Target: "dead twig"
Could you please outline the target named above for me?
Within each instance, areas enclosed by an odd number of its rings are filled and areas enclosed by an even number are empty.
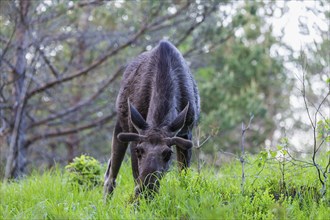
[[[241,184],[241,191],[243,195],[244,193],[245,175],[245,141],[245,134],[247,130],[249,130],[251,123],[254,117],[254,116],[252,113],[250,116],[249,122],[247,126],[246,127],[243,121],[242,124],[241,141],[241,153],[240,160],[242,167]]]

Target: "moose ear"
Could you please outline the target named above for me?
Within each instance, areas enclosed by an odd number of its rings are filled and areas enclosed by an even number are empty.
[[[131,104],[129,100],[128,99],[129,110],[130,120],[135,129],[140,133],[141,130],[146,130],[148,127],[148,125],[144,119],[135,107]]]
[[[187,114],[189,107],[189,101],[188,104],[186,106],[178,115],[171,123],[168,127],[168,131],[175,134],[172,136],[175,136],[183,127],[185,123]]]
[[[145,136],[140,135],[135,133],[119,133],[117,136],[118,140],[125,143],[128,142],[135,141],[139,141],[144,140]]]
[[[166,141],[167,145],[172,146],[170,145],[175,145],[179,147],[184,150],[188,150],[188,149],[192,148],[193,144],[192,141],[179,137],[174,137],[172,138],[166,138]]]

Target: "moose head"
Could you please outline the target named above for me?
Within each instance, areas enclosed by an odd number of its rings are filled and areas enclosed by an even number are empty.
[[[119,133],[117,137],[121,142],[135,142],[136,144],[132,152],[132,157],[137,157],[139,174],[138,180],[138,184],[135,190],[137,196],[145,190],[157,191],[159,187],[159,181],[163,175],[169,168],[173,152],[171,147],[174,145],[183,149],[188,149],[192,147],[192,141],[176,136],[184,126],[189,106],[189,102],[186,106],[173,120],[165,125],[155,126],[148,124],[134,106],[128,102],[129,108],[129,120],[138,133]]]

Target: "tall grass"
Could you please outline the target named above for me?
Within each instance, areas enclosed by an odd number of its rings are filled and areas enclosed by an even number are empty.
[[[241,193],[240,176],[240,167],[239,162],[233,162],[222,167],[218,170],[212,167],[204,167],[199,175],[193,168],[179,174],[174,167],[162,180],[159,193],[151,200],[140,199],[137,203],[133,198],[134,185],[130,167],[126,162],[122,167],[117,180],[117,187],[112,198],[108,203],[104,204],[102,194],[102,185],[91,189],[85,189],[71,183],[65,171],[60,168],[56,168],[42,174],[34,173],[24,179],[8,183],[1,183],[1,203],[0,210],[2,219],[165,219],[296,219],[330,219],[329,195],[323,199],[318,197],[318,183],[313,169],[293,170],[288,170],[286,175],[287,181],[285,190],[281,189],[280,184],[281,175],[276,164],[267,164],[260,173],[261,168],[252,163],[248,166],[244,194]]]

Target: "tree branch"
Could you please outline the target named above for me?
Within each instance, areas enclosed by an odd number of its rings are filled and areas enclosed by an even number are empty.
[[[59,78],[59,73],[57,69],[56,71],[56,68],[52,65],[51,61],[47,58],[43,51],[38,47],[40,46],[37,46],[35,47],[37,51],[41,54],[41,56],[45,62],[47,66],[48,66],[51,71],[51,73],[56,77],[54,78]]]
[[[92,63],[91,65],[85,68],[74,73],[69,76],[58,79],[50,82],[30,92],[27,96],[27,98],[31,98],[32,96],[36,94],[44,91],[55,86],[64,82],[68,81],[86,74],[97,67],[109,58],[113,56],[119,52],[121,50],[125,48],[138,39],[146,30],[147,26],[145,24],[136,34],[123,44],[111,51]]]
[[[73,129],[60,130],[55,132],[51,132],[35,136],[27,140],[27,145],[29,145],[41,139],[52,138],[63,136],[80,132],[81,131],[93,128],[97,126],[100,126],[106,123],[112,119],[116,114],[117,113],[113,113],[101,119],[86,125],[77,127]]]
[[[104,92],[107,87],[119,77],[122,72],[122,71],[124,68],[124,66],[121,66],[116,72],[116,73],[107,80],[94,94],[85,100],[81,102],[80,102],[76,105],[65,110],[54,114],[50,116],[39,121],[35,122],[28,127],[30,128],[41,125],[62,117],[78,110],[82,107],[90,103],[102,93]]]

